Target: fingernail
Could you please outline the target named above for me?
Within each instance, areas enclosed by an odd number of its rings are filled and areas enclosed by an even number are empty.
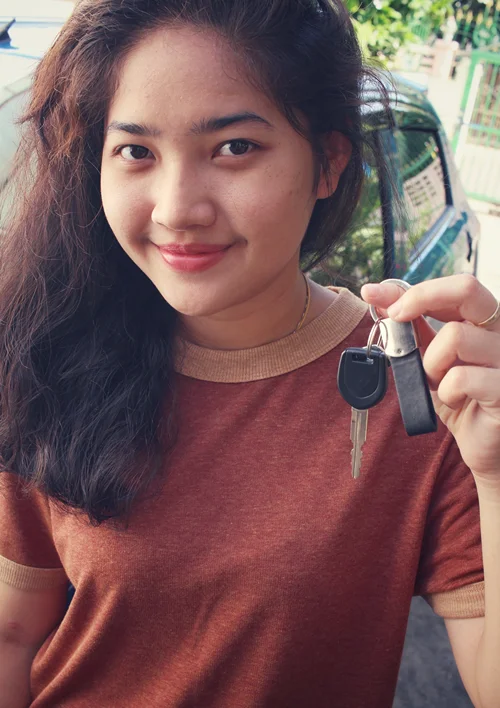
[[[391,319],[397,319],[399,314],[401,314],[402,308],[401,304],[398,300],[388,308],[387,311],[388,314]]]

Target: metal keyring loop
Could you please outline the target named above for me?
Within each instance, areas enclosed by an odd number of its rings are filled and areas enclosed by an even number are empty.
[[[377,326],[380,323],[382,319],[376,309],[375,306],[370,304],[369,306],[369,310],[373,320]]]
[[[367,357],[371,359],[371,352],[375,338],[375,336],[378,332],[380,335],[380,324],[381,320],[379,318],[374,324],[370,332],[367,345]]]
[[[379,335],[379,338],[376,346],[382,349],[383,339],[381,329],[381,324],[384,328],[386,333],[386,339],[388,335],[387,328],[382,318],[378,318],[375,322],[370,332],[367,345],[367,357],[371,359],[371,352],[374,345],[375,336],[378,331]]]

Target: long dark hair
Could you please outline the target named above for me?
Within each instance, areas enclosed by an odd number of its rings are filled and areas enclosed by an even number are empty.
[[[100,166],[106,110],[117,85],[120,62],[129,50],[155,28],[174,23],[188,23],[214,30],[224,37],[247,64],[249,77],[270,95],[296,130],[306,135],[317,158],[318,171],[329,167],[322,148],[325,135],[337,129],[351,140],[353,155],[332,198],[318,202],[302,244],[302,261],[308,269],[319,263],[345,234],[358,200],[363,178],[363,134],[360,111],[362,86],[366,79],[377,82],[376,74],[364,66],[353,27],[341,0],[82,0],[37,69],[16,166],[15,210],[0,244],[0,455],[2,466],[66,506],[84,511],[92,523],[127,515],[134,500],[167,468],[166,457],[175,442],[174,330],[177,316],[151,282],[120,248],[103,214],[100,192]]]

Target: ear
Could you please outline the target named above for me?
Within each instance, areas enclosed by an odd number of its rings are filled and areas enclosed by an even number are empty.
[[[352,145],[349,139],[341,132],[335,131],[328,134],[324,140],[324,149],[329,162],[330,168],[328,176],[322,171],[317,191],[317,199],[325,199],[331,196],[336,190],[341,176],[348,164],[352,153]]]

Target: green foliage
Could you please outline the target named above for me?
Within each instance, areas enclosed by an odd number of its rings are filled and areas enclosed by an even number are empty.
[[[353,19],[361,44],[366,55],[384,61],[392,58],[403,44],[419,41],[422,37],[422,29],[426,32],[438,31],[448,16],[452,14],[453,7],[449,0],[371,0],[343,0]]]
[[[341,287],[346,287],[358,295],[362,285],[368,282],[380,282],[384,277],[384,257],[383,242],[380,228],[376,226],[371,227],[367,226],[354,231],[351,236],[343,241],[325,264],[310,273],[312,279],[323,285],[333,285]]]
[[[331,256],[327,258],[322,265],[310,273],[312,279],[324,285],[332,284],[348,288],[357,294],[364,283],[369,282],[380,282],[384,276],[384,238],[380,200],[380,189],[378,173],[373,164],[366,162],[365,167],[365,181],[361,199],[358,205],[351,224],[349,235],[340,242]]]

